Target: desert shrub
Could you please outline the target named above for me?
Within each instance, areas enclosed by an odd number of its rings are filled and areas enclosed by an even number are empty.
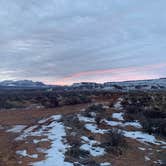
[[[92,118],[100,117],[100,116],[103,112],[104,111],[106,110],[104,109],[102,104],[94,104],[90,106],[82,113],[82,114],[87,117]]]
[[[71,147],[80,147],[81,143],[81,141],[79,137],[75,136],[68,136],[67,139],[69,144],[73,146]]]
[[[87,103],[91,101],[90,98],[85,95],[81,94],[83,95],[79,94],[69,94],[67,95],[62,97],[62,99],[61,103],[63,103],[63,105],[73,105],[78,104]]]
[[[125,141],[124,137],[121,131],[117,129],[113,129],[109,131],[107,135],[108,142],[106,143],[110,146],[116,146],[114,147],[123,146],[124,145]]]
[[[143,127],[144,130],[150,134],[154,133],[160,135],[166,136],[166,121],[163,121],[163,119],[149,119],[145,118],[145,119],[141,121],[141,123]]]
[[[161,111],[155,110],[146,110],[144,111],[143,112],[144,116],[147,118],[152,118],[157,119],[162,118],[166,118],[166,113]]]
[[[87,159],[89,160],[85,159],[87,160],[80,162],[84,165],[89,166],[100,166],[100,164],[98,164],[95,160],[91,159]]]
[[[92,105],[89,107],[88,107],[86,111],[89,112],[98,112],[106,110],[104,109],[102,104],[94,104]]]
[[[97,116],[95,119],[96,124],[99,125],[102,119],[100,116]]]
[[[43,106],[47,108],[54,108],[58,106],[59,104],[57,98],[58,97],[48,97],[50,98],[43,97],[40,101]]]
[[[123,152],[123,150],[127,148],[127,143],[124,136],[123,137],[123,133],[119,130],[117,129],[113,129],[109,131],[106,135],[104,139],[104,143],[103,141],[102,146],[104,146],[106,148],[107,152],[110,152],[117,155],[121,155]]]
[[[164,93],[150,93],[146,92],[148,93],[138,93],[128,94],[125,98],[124,102],[123,102],[125,110],[125,119],[129,121],[139,120],[141,123],[143,127],[144,131],[148,132],[150,134],[156,134],[164,136],[166,136],[166,120],[165,122],[166,116],[166,109],[165,111],[166,105],[166,94]]]
[[[79,146],[74,147],[76,146],[72,146],[71,148],[67,150],[66,155],[71,157],[74,158],[78,158],[82,157],[85,158],[89,156],[89,152],[81,149],[80,148]]]

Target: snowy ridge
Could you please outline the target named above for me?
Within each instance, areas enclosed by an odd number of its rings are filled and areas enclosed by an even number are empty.
[[[35,88],[40,87],[45,87],[48,85],[43,84],[45,83],[39,82],[34,82],[30,80],[17,80],[19,81],[11,80],[6,80],[1,82],[0,81],[0,86],[9,87],[31,87]]]
[[[104,90],[121,91],[130,91],[135,90],[139,91],[144,90],[166,90],[166,78],[160,78],[162,79],[145,80],[132,81],[118,82],[107,82],[102,84],[96,83],[82,82],[84,83],[77,83],[73,84],[70,88],[69,86],[68,89],[77,90]]]

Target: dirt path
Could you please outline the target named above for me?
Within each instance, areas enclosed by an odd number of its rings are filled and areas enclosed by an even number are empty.
[[[65,106],[53,109],[30,110],[25,110],[14,111],[8,110],[1,112],[0,113],[0,125],[1,125],[5,128],[0,130],[0,166],[17,166],[18,164],[17,158],[18,159],[15,153],[16,151],[16,149],[25,147],[24,142],[20,142],[18,145],[14,140],[16,138],[17,134],[13,133],[5,132],[6,129],[10,126],[10,127],[16,125],[24,125],[31,126],[37,124],[35,123],[41,119],[44,119],[49,117],[53,115],[60,114],[64,115],[73,113],[78,112],[82,109],[88,107],[89,104],[80,104],[82,105],[69,106]],[[20,165],[26,165],[24,166],[28,165],[26,164],[31,160],[27,159]],[[45,145],[46,148],[49,145]],[[41,158],[42,159],[44,156],[41,157]],[[29,147],[31,146],[29,145],[28,145]]]

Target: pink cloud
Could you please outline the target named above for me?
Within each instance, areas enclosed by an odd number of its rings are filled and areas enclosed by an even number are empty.
[[[57,82],[53,82],[52,84],[56,84],[63,85],[71,84],[75,82],[81,82],[85,81],[94,82],[98,82],[100,83],[110,81],[122,81],[135,80],[139,80],[150,79],[159,78],[160,76],[155,74],[153,71],[156,70],[161,69],[166,67],[166,63],[159,63],[161,64],[144,65],[146,66],[136,67],[130,67],[118,68],[101,70],[87,71],[76,73],[58,80]]]

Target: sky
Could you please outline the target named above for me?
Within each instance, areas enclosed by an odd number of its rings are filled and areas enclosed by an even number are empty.
[[[0,0],[0,80],[17,80],[28,79],[36,81],[42,81],[51,84],[71,84],[74,82],[102,82],[113,81],[136,80],[159,78],[166,77],[166,10],[166,0],[74,0]]]

